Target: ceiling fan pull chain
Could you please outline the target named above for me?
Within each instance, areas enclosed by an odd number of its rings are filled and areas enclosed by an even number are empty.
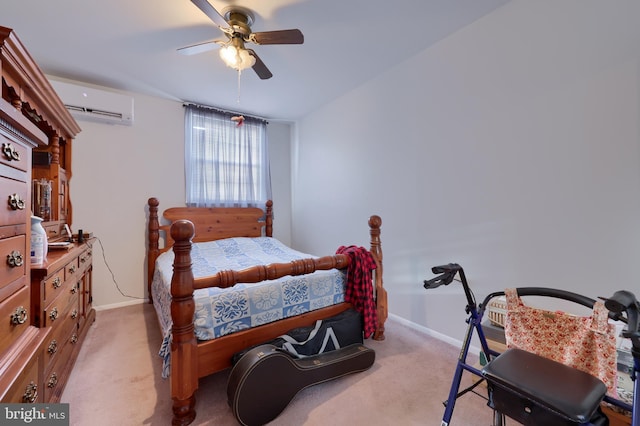
[[[240,96],[241,78],[241,70],[238,70],[238,86],[237,103],[240,104]]]

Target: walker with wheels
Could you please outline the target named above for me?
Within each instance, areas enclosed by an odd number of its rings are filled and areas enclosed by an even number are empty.
[[[478,305],[466,279],[463,268],[459,264],[451,263],[431,268],[436,277],[424,281],[424,288],[431,289],[450,284],[455,279],[461,283],[466,297],[467,328],[457,362],[441,425],[450,426],[457,398],[473,390],[483,382],[487,383],[487,404],[493,412],[493,426],[503,426],[508,418],[523,425],[582,425],[604,426],[609,424],[608,418],[600,408],[602,401],[631,414],[631,426],[640,426],[640,411],[635,409],[640,394],[636,380],[640,366],[639,304],[632,292],[618,291],[604,301],[610,319],[626,323],[621,337],[630,340],[633,366],[628,369],[633,385],[633,395],[630,402],[608,394],[606,385],[595,376],[539,355],[512,346],[501,353],[489,347],[482,323],[484,314],[492,299],[505,295],[504,291],[491,293]],[[560,289],[538,287],[515,288],[518,296],[539,296],[566,300],[592,309],[596,301],[588,297]],[[487,362],[483,368],[472,365],[467,361],[474,332],[478,338]],[[477,380],[465,389],[460,390],[461,383],[464,371],[476,376]]]

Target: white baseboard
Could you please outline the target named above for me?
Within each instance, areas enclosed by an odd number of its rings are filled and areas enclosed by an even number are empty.
[[[134,299],[134,300],[116,303],[107,305],[95,306],[93,308],[97,311],[108,310],[122,307],[145,303],[148,303],[148,299]]]
[[[445,342],[461,349],[463,343],[461,340],[455,339],[451,337],[403,318],[393,313],[389,313],[388,316],[394,320],[412,329]],[[481,349],[472,345],[469,349],[469,353],[476,355],[479,355]]]

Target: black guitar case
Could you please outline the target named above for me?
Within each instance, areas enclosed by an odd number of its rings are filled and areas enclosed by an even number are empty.
[[[355,344],[321,354],[298,359],[284,350],[268,344],[256,347],[245,353],[235,365],[230,373],[227,390],[228,401],[235,417],[241,425],[248,426],[263,425],[276,418],[286,407],[299,391],[307,387],[357,372],[365,371],[371,367],[375,360],[375,351],[360,344]]]

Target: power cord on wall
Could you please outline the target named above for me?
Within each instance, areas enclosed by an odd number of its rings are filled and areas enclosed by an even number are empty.
[[[145,297],[133,296],[124,293],[121,289],[117,281],[114,273],[107,261],[104,247],[101,241],[98,237],[94,237],[98,242],[101,248],[103,260],[105,265],[111,274],[112,278],[112,280],[120,294],[124,297],[135,299],[140,299],[145,300],[146,298]]]

